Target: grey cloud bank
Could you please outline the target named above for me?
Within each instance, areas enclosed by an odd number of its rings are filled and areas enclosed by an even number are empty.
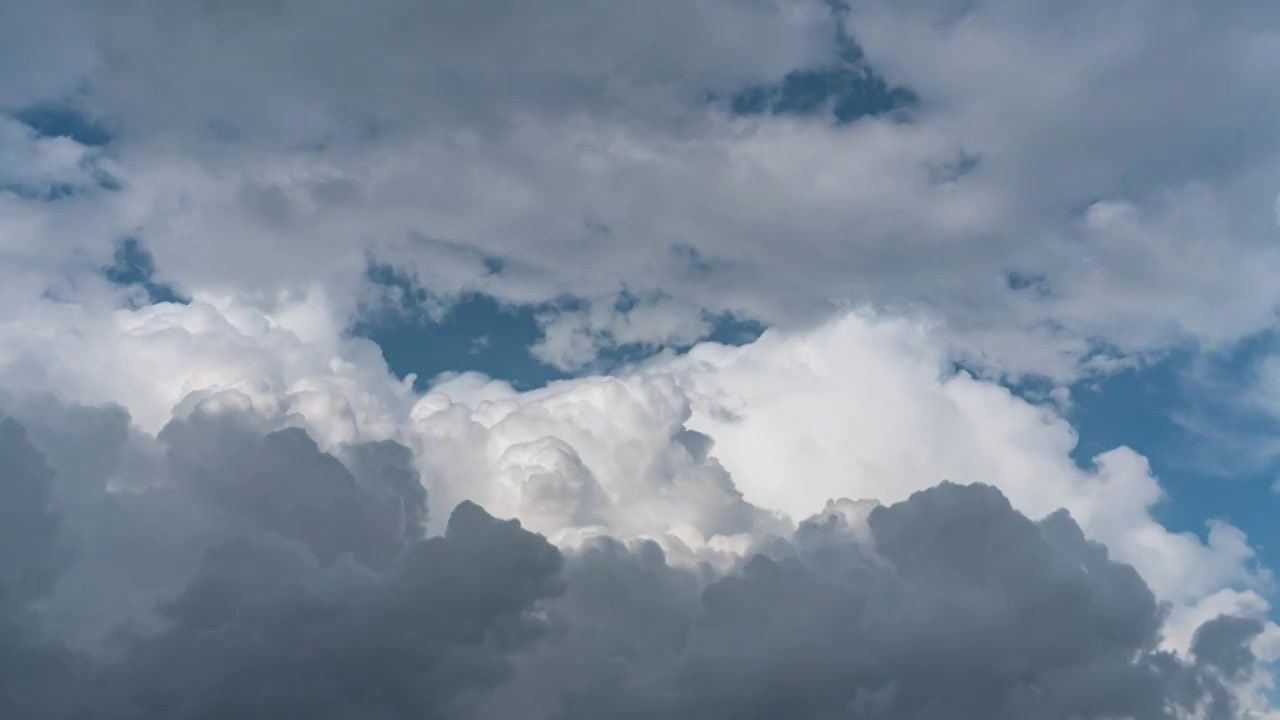
[[[731,569],[671,564],[655,543],[598,538],[564,552],[512,521],[497,520],[469,501],[453,510],[441,535],[425,539],[426,498],[402,447],[391,443],[352,446],[342,459],[321,451],[301,428],[269,431],[248,415],[207,403],[152,438],[134,431],[120,409],[48,406],[25,425],[9,416],[0,422],[0,496],[6,542],[0,545],[1,709],[8,718],[336,718],[480,717],[1113,718],[1241,717],[1234,692],[1256,672],[1249,644],[1263,629],[1257,620],[1224,617],[1204,624],[1185,658],[1157,649],[1163,610],[1133,568],[1115,562],[1062,511],[1037,522],[1017,513],[994,487],[944,484],[892,505],[838,503],[801,524],[791,538],[768,537]],[[105,609],[94,634],[76,625],[95,604]],[[143,547],[170,560],[141,562],[132,554]],[[149,476],[130,475],[149,463]]]

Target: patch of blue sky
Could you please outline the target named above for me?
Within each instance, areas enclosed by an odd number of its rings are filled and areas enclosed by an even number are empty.
[[[837,53],[830,63],[817,67],[799,68],[786,74],[780,82],[746,87],[729,98],[729,106],[734,113],[747,116],[765,114],[807,116],[829,114],[837,124],[847,124],[865,117],[888,115],[906,120],[909,109],[919,101],[916,93],[909,88],[891,84],[866,62],[856,42],[846,34],[843,23],[836,22]],[[842,8],[837,5],[835,9],[838,18]]]
[[[110,143],[112,135],[106,127],[69,105],[63,104],[41,104],[20,109],[14,113],[14,117],[45,137],[67,137],[85,146],[100,147]]]
[[[352,334],[369,339],[380,345],[386,362],[398,377],[416,376],[415,386],[422,391],[441,373],[473,371],[507,382],[524,391],[577,375],[607,372],[648,358],[663,350],[686,352],[688,345],[670,347],[644,344],[625,344],[603,348],[597,359],[577,372],[568,372],[541,361],[530,350],[544,336],[539,318],[546,313],[569,311],[581,306],[581,299],[566,297],[555,302],[532,305],[510,305],[476,292],[449,299],[441,311],[432,313],[428,308],[436,300],[428,289],[417,286],[410,278],[389,268],[373,264],[368,275],[371,282],[395,290],[396,306],[374,311],[355,325]],[[765,330],[761,324],[724,314],[706,317],[711,329],[706,339],[737,346],[754,340]],[[485,263],[491,272],[501,272],[502,260],[490,257]],[[621,311],[638,300],[625,294],[618,300]]]
[[[864,117],[896,113],[901,114],[917,101],[915,94],[907,88],[890,85],[870,67],[860,63],[838,63],[831,66],[791,71],[779,83],[753,86],[740,91],[730,99],[730,108],[738,115],[770,114],[807,116],[830,113],[836,123],[847,124]]]
[[[569,376],[565,372],[536,359],[528,350],[543,336],[537,315],[547,309],[541,306],[505,304],[485,294],[469,293],[443,301],[409,276],[389,266],[371,260],[366,273],[367,281],[385,291],[379,295],[390,302],[370,308],[351,329],[354,335],[372,340],[379,346],[388,365],[399,378],[416,375],[415,388],[423,391],[434,378],[443,373],[472,371],[505,381],[520,389],[532,389]],[[483,262],[490,273],[501,272],[504,263],[498,258],[489,258]]]
[[[136,238],[126,238],[116,245],[112,265],[102,268],[103,277],[114,284],[124,287],[135,287],[143,293],[149,304],[168,303],[177,303],[184,304],[189,301],[171,286],[157,280],[154,259],[150,252]]]
[[[569,376],[566,372],[540,361],[528,351],[542,336],[537,307],[505,305],[486,295],[467,294],[452,301],[438,318],[424,312],[403,312],[383,313],[361,320],[353,329],[353,334],[370,339],[379,345],[390,368],[399,377],[416,376],[415,387],[424,390],[433,378],[442,373],[472,371],[505,381],[520,389],[532,389]]]

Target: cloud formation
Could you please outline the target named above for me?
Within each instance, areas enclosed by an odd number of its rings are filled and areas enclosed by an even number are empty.
[[[1017,514],[992,487],[944,485],[922,492],[899,504],[872,509],[866,520],[870,546],[851,536],[836,513],[809,521],[807,536],[789,549],[795,554],[778,560],[759,556],[705,588],[681,647],[654,676],[607,678],[600,688],[571,695],[561,717],[807,717],[958,718],[1175,717],[1201,711],[1205,717],[1238,717],[1239,710],[1217,676],[1231,673],[1232,659],[1209,650],[1209,640],[1196,646],[1202,651],[1190,665],[1154,648],[1161,612],[1133,568],[1112,562],[1101,547],[1088,543],[1067,515],[1059,513],[1037,524]],[[1258,622],[1221,620],[1205,626],[1203,637],[1241,638],[1262,629]],[[1238,635],[1222,629],[1239,625]]]
[[[0,62],[26,70],[0,75],[0,667],[0,714],[27,719],[516,717],[1271,718],[1269,665],[1280,658],[1280,628],[1268,619],[1274,578],[1241,528],[1212,517],[1189,533],[1161,522],[1165,490],[1144,456],[1120,446],[1078,465],[1068,409],[1073,385],[1178,350],[1214,353],[1276,328],[1277,58],[1280,14],[1272,3],[978,1],[666,0],[625,4],[428,0],[213,2],[207,0],[0,3]],[[529,353],[571,379],[527,391],[472,373],[398,379],[359,327],[393,305],[427,316],[475,294],[534,319]],[[736,318],[768,329],[741,348],[701,342]],[[1272,363],[1261,361],[1248,403],[1274,414]],[[1028,376],[1046,390],[1043,402],[1005,386]],[[602,357],[647,358],[594,376]],[[409,288],[389,287],[371,267],[386,268]]]
[[[79,321],[83,330],[40,346],[29,336],[21,344],[36,349],[8,385],[42,387],[50,376],[70,379],[59,393],[81,403],[114,402],[136,410],[143,435],[158,433],[174,442],[205,437],[205,431],[179,430],[201,404],[249,412],[263,429],[305,428],[324,450],[345,457],[349,446],[395,440],[411,450],[400,464],[415,469],[439,508],[470,500],[567,545],[597,534],[657,540],[672,557],[728,562],[762,535],[785,534],[788,521],[817,512],[832,497],[867,497],[894,502],[943,480],[992,483],[1020,510],[1036,518],[1066,506],[1092,537],[1139,570],[1161,599],[1175,604],[1169,631],[1170,643],[1185,650],[1206,606],[1257,614],[1272,581],[1243,532],[1225,522],[1211,521],[1204,536],[1169,531],[1154,518],[1165,494],[1142,456],[1122,447],[1099,456],[1092,468],[1079,468],[1071,458],[1075,432],[1054,407],[1032,404],[994,383],[953,370],[939,334],[915,322],[854,313],[805,333],[773,331],[742,349],[705,344],[683,357],[656,359],[620,376],[576,379],[522,394],[503,383],[468,374],[444,380],[422,396],[389,376],[374,347],[301,310],[269,315],[238,304],[197,302],[106,313]],[[265,514],[281,499],[211,483],[205,492]],[[233,433],[196,443],[227,442],[249,458],[271,454]],[[145,476],[160,448],[126,457]],[[365,511],[334,499],[335,520]],[[105,451],[82,445],[76,452],[95,459]]]
[[[21,542],[5,544],[1,654],[19,674],[6,674],[0,709],[13,716],[52,718],[370,717],[775,717],[987,717],[1245,718],[1259,672],[1251,644],[1265,629],[1258,619],[1223,616],[1202,624],[1185,656],[1158,648],[1164,610],[1133,567],[1115,561],[1062,511],[1032,522],[991,486],[943,484],[891,505],[843,502],[801,523],[792,535],[767,537],[729,568],[672,563],[656,543],[598,537],[566,550],[465,500],[454,509],[439,536],[424,538],[425,497],[404,468],[405,448],[385,443],[352,449],[354,471],[296,429],[264,432],[238,410],[205,407],[167,427],[155,441],[164,446],[161,474],[143,489],[108,491],[111,466],[98,468],[100,484],[72,486],[50,437],[127,445],[127,414],[67,406],[42,430],[50,460],[11,417],[1,423],[5,464],[0,484],[5,506],[23,517]],[[164,578],[151,606],[116,615],[95,644],[75,643],[61,625],[60,596],[69,591],[105,604],[124,587],[85,587],[99,565],[129,560],[130,545],[110,518],[194,561],[145,569]],[[75,509],[71,494],[94,497],[93,510]],[[288,496],[289,512],[271,498]]]
[[[44,72],[5,81],[0,104],[16,117],[41,104],[68,106],[112,131],[107,150],[35,135],[13,119],[4,120],[23,192],[4,199],[27,266],[86,275],[109,260],[112,242],[140,235],[164,275],[190,294],[251,297],[267,309],[320,283],[328,289],[339,323],[359,315],[370,255],[402,269],[444,303],[466,291],[548,308],[539,356],[565,368],[580,367],[603,349],[631,343],[687,344],[710,333],[709,314],[732,313],[780,326],[803,327],[853,303],[937,317],[953,329],[956,354],[995,370],[1070,378],[1191,342],[1218,349],[1269,327],[1278,300],[1268,288],[1278,264],[1271,167],[1277,150],[1267,130],[1280,112],[1269,82],[1280,18],[1267,2],[1244,2],[1222,12],[1193,3],[1076,3],[1067,11],[1052,3],[857,3],[844,11],[823,2],[663,2],[603,11],[565,0],[531,10],[512,3],[382,2],[356,13],[340,3],[133,3],[110,12],[69,0],[34,11],[10,8],[5,45],[42,58],[26,39],[35,35],[78,50],[49,58]],[[810,113],[746,113],[750,94],[822,92],[822,72],[845,78],[870,112],[843,123],[817,102]],[[896,89],[916,100],[897,114],[871,96]],[[26,301],[48,289],[32,281]]]
[[[98,486],[65,486],[72,478],[52,470],[15,420],[4,419],[4,508],[24,523],[5,523],[16,539],[6,544],[4,590],[6,666],[23,670],[0,697],[0,708],[16,717],[262,717],[402,717],[406,712],[462,717],[469,697],[505,680],[504,654],[539,637],[542,625],[532,614],[535,601],[558,593],[561,555],[545,540],[466,502],[454,510],[441,537],[424,540],[425,495],[401,445],[379,444],[351,448],[354,471],[318,449],[302,429],[263,433],[234,411],[201,409],[186,421],[174,421],[157,440],[164,448],[159,474],[146,487],[115,491],[106,488],[113,467],[98,467]],[[95,636],[85,634],[78,608],[82,602],[112,610]],[[151,553],[180,562],[138,564],[137,543],[157,545]],[[82,422],[80,428],[46,427],[45,432],[116,431],[120,425]],[[28,614],[45,619],[47,639],[22,624]],[[98,410],[67,408],[62,417],[83,420]],[[142,589],[153,591],[149,603],[123,603]],[[126,437],[78,437],[119,445]],[[27,673],[39,676],[40,683],[24,686]]]

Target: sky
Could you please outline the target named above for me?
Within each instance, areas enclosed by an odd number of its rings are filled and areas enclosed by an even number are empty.
[[[1211,4],[1186,0],[653,0],[646,2],[451,0],[0,1],[0,667],[0,715],[38,720],[258,718],[750,718],[771,719],[1280,718],[1275,570],[1280,565],[1280,166],[1280,6],[1258,0]]]

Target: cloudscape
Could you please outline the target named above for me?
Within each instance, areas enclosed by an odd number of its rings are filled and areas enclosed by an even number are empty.
[[[1123,0],[540,0],[0,0],[0,717],[16,720],[655,720],[1280,720],[1276,581],[1280,542],[1280,5],[1269,1]]]

